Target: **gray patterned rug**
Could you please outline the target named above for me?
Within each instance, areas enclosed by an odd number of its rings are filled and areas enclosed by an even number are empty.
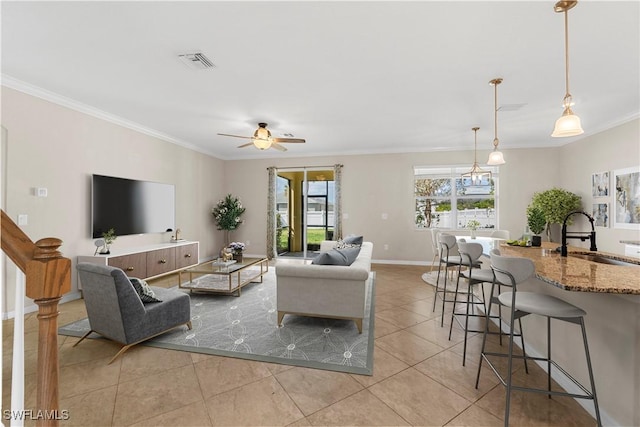
[[[368,284],[367,301],[362,334],[359,334],[353,321],[286,315],[281,328],[277,328],[276,289],[275,269],[271,267],[261,283],[253,283],[245,286],[240,297],[228,296],[217,294],[191,293],[191,310],[193,329],[179,328],[147,341],[143,345],[183,351],[195,352],[351,373],[369,375],[373,373],[374,311],[375,272],[371,274]],[[80,337],[90,329],[86,318],[59,328],[59,334]],[[99,334],[92,334],[91,338],[99,338]]]

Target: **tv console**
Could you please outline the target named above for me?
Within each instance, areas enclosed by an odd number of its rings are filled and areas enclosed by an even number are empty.
[[[121,268],[129,277],[135,277],[143,279],[149,279],[177,272],[184,269],[195,266],[199,263],[199,241],[181,241],[174,243],[167,243],[135,248],[127,248],[117,252],[112,249],[111,254],[88,256],[77,256],[77,262],[88,262]]]

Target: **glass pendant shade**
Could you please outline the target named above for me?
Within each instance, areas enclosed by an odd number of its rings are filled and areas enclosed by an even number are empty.
[[[488,162],[487,160],[487,165],[493,166],[505,164],[506,163],[502,152],[497,149],[497,146],[489,155]]]
[[[573,105],[569,89],[569,52],[568,29],[568,10],[576,6],[577,2],[576,0],[567,1],[563,0],[556,3],[553,11],[564,14],[565,46],[565,85],[566,89],[563,104],[564,110],[562,115],[555,123],[554,129],[551,135],[553,137],[567,137],[576,136],[584,133],[581,124],[580,118],[574,114],[570,107]]]
[[[576,136],[584,133],[584,130],[582,129],[581,122],[580,118],[576,115],[574,115],[570,108],[566,108],[562,116],[555,122],[555,126],[552,134],[550,135],[553,137],[565,137]]]
[[[494,130],[493,151],[489,155],[489,157],[487,161],[487,165],[492,166],[502,165],[506,163],[502,152],[498,150],[499,143],[498,134],[498,107],[497,90],[497,86],[504,80],[501,78],[495,78],[488,83],[494,87]]]

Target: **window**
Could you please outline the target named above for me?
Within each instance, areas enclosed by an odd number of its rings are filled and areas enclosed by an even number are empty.
[[[496,208],[498,173],[497,168],[486,167],[482,168],[492,172],[492,179],[484,179],[478,184],[473,185],[469,179],[464,179],[460,176],[469,170],[469,166],[441,166],[437,167],[414,167],[415,228],[441,228],[460,229],[467,228],[469,221],[474,220],[479,221],[478,229],[497,229],[497,212]]]

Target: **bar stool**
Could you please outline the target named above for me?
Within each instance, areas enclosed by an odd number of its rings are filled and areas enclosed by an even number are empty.
[[[542,393],[549,396],[556,395],[593,400],[598,426],[602,426],[596,393],[584,321],[585,311],[556,297],[549,295],[530,292],[517,291],[517,285],[533,277],[535,273],[534,263],[529,258],[507,257],[491,253],[492,268],[497,279],[502,285],[511,287],[511,292],[501,293],[497,298],[499,304],[508,308],[510,312],[510,328],[508,354],[486,352],[487,326],[485,328],[476,384],[477,389],[483,360],[488,364],[506,388],[505,426],[508,426],[511,394],[512,390]],[[580,325],[582,334],[590,382],[591,391],[588,390],[554,361],[551,356],[551,319],[559,320]],[[547,318],[547,358],[524,355],[520,356],[513,354],[514,321],[530,314],[540,315]],[[543,361],[547,363],[547,390],[535,388],[512,386],[512,364],[514,358],[520,358]],[[582,390],[585,394],[578,394],[551,390],[551,366],[556,368]],[[508,369],[506,380],[501,376],[487,356],[508,357]]]
[[[467,339],[469,332],[478,333],[484,332],[484,330],[477,330],[469,329],[469,317],[481,318],[485,318],[485,322],[490,320],[486,317],[488,312],[489,318],[495,318],[499,319],[500,327],[500,344],[502,344],[502,325],[501,316],[492,316],[487,310],[487,305],[484,298],[484,294],[483,283],[494,283],[494,274],[492,270],[479,268],[480,263],[479,259],[483,252],[483,248],[481,244],[477,243],[468,243],[461,240],[457,244],[460,257],[460,262],[458,266],[458,274],[454,296],[454,306],[451,315],[451,321],[449,335],[449,341],[451,337],[454,320],[457,321],[460,326],[464,331],[463,358],[462,366],[465,366],[466,359]],[[476,314],[475,309],[475,305],[483,305],[485,313],[480,314]],[[474,289],[479,283],[481,286],[481,298],[476,295]],[[465,312],[459,312],[456,310],[460,302],[465,305]],[[460,278],[466,279],[466,288],[462,290],[460,288],[461,283]],[[466,294],[466,300],[460,301],[458,298],[459,293]],[[461,323],[456,316],[464,316],[464,323]],[[498,283],[498,293],[501,291]],[[473,308],[473,313],[470,313],[470,308]],[[464,267],[469,270],[463,270]]]
[[[455,236],[445,233],[440,233],[438,239],[440,246],[439,268],[437,276],[433,307],[433,311],[435,311],[436,301],[439,294],[441,294],[442,304],[441,328],[443,326],[445,307],[445,302],[455,302],[451,299],[447,299],[446,294],[454,292],[447,289],[447,269],[451,267],[458,267],[461,262],[461,257],[458,255],[453,255],[457,253],[457,241]],[[441,290],[439,280],[443,263],[445,268],[444,283]],[[480,267],[480,263],[478,261],[475,266]]]

